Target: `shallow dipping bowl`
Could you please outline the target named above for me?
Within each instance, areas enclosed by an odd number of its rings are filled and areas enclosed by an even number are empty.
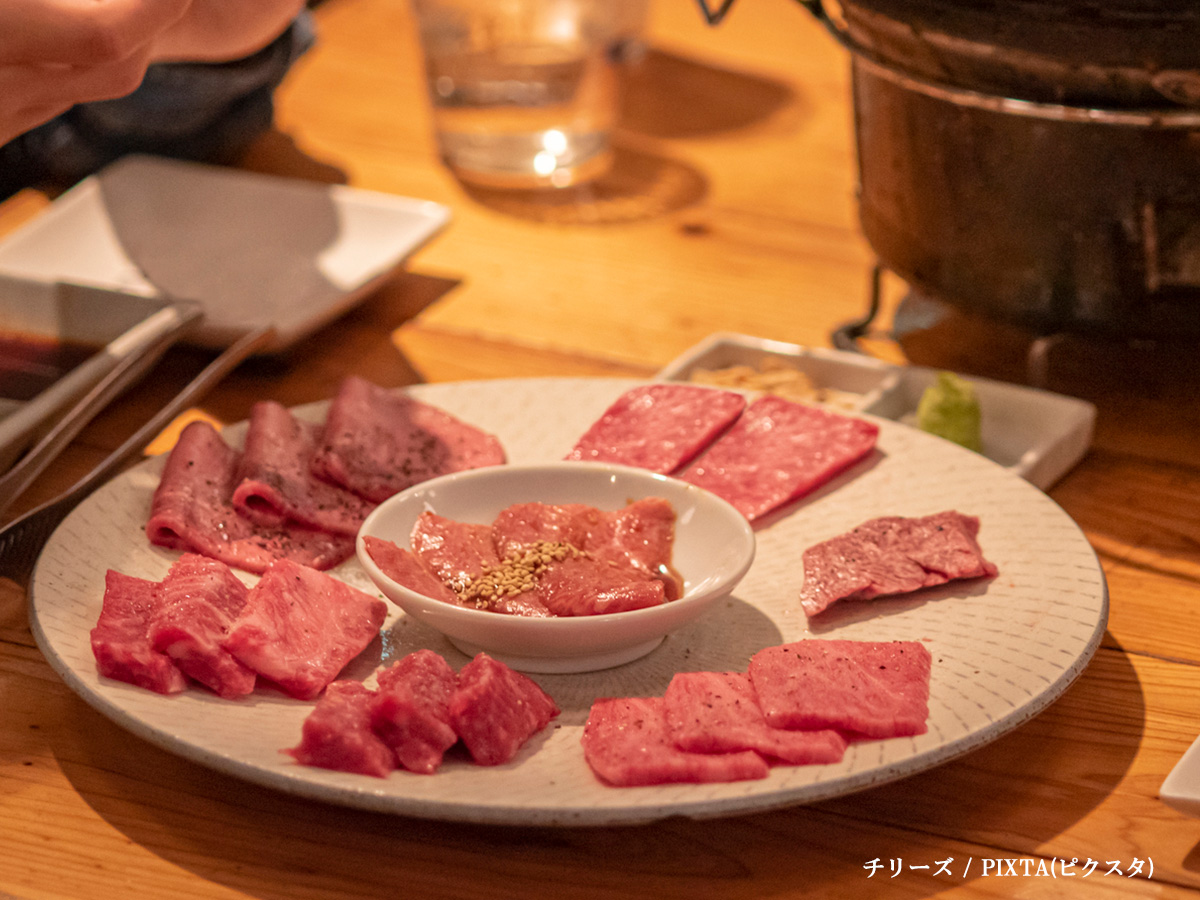
[[[669,633],[692,621],[730,593],[751,566],[755,550],[755,537],[744,517],[728,503],[709,492],[684,482],[631,467],[582,462],[564,462],[539,465],[502,465],[452,474],[421,483],[381,503],[366,519],[357,538],[357,558],[378,588],[406,613],[442,632],[460,650],[471,657],[482,651],[521,671],[548,673],[593,671],[626,663],[652,652]],[[364,537],[375,536],[409,549],[411,532],[419,515],[427,510],[460,522],[490,524],[502,510],[516,503],[537,502],[552,504],[581,503],[611,511],[645,497],[661,497],[670,502],[677,515],[672,563],[685,582],[681,598],[653,608],[580,617],[528,618],[457,606],[409,590],[384,574],[365,551]]]

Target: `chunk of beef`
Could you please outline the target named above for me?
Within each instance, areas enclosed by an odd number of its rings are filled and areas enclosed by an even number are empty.
[[[108,570],[105,577],[105,587],[101,612],[96,625],[90,632],[90,642],[99,673],[103,676],[135,685],[163,694],[177,693],[187,688],[187,679],[170,657],[154,648],[149,635],[149,622],[161,603],[158,593],[158,583]]]

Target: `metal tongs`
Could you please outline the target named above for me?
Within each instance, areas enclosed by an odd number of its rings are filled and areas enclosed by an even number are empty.
[[[39,554],[51,534],[75,506],[137,454],[175,418],[249,355],[270,345],[275,339],[274,329],[265,326],[248,333],[225,350],[204,369],[179,393],[97,466],[64,493],[25,514],[0,530],[0,576],[26,584]]]

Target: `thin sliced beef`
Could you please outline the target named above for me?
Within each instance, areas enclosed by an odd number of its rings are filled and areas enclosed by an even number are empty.
[[[410,771],[422,774],[431,774],[437,771],[447,750],[457,742],[458,736],[450,722],[450,700],[457,684],[456,674],[442,656],[430,650],[422,649],[409,654],[378,674],[378,693],[371,706],[371,728],[393,751],[399,764]]]
[[[565,459],[623,464],[668,474],[690,461],[738,418],[747,403],[742,395],[734,392],[683,384],[663,383],[634,388],[621,395],[580,438]]]
[[[931,657],[924,645],[913,641],[881,642],[809,639],[760,650],[751,659],[748,672],[768,724],[780,728],[809,730],[831,728],[872,738],[887,738],[925,733],[927,726]]]
[[[355,376],[344,379],[330,407],[318,449],[311,463],[316,476],[342,486],[373,502],[379,502],[406,488],[441,474],[503,463],[506,457],[498,438],[404,393],[389,391]]]
[[[728,501],[752,521],[816,489],[869,454],[875,446],[878,428],[874,423],[769,395],[754,400],[735,424],[691,465],[678,474],[679,478],[709,490]]]
[[[393,542],[370,535],[364,535],[364,545],[367,553],[383,573],[401,585],[420,594],[455,605],[459,604],[458,596],[429,570],[411,551],[400,547]]]
[[[344,488],[316,478],[311,471],[311,459],[316,450],[322,426],[298,419],[285,407],[273,401],[261,401],[253,406],[240,461],[234,481],[233,506],[244,516],[257,524],[270,527],[279,526],[290,520],[327,532],[355,536],[365,517],[376,506]]]
[[[233,623],[222,646],[249,667],[299,699],[314,699],[337,676],[344,666],[365,649],[378,634],[387,612],[387,604],[326,574],[284,559],[271,565],[250,592],[244,608]]]
[[[585,557],[569,557],[549,564],[544,573],[539,576],[531,593],[554,616],[579,616],[608,614],[646,608],[661,605],[666,602],[663,582],[631,569],[615,567],[606,561]]]
[[[679,749],[699,753],[715,753],[754,750],[769,758],[795,765],[834,763],[842,758],[846,745],[846,739],[834,729],[786,730],[767,724],[749,675],[739,672],[684,672],[673,677],[664,695],[664,712],[670,738]]]
[[[185,552],[172,566],[159,587],[161,603],[150,619],[149,633],[155,649],[167,654],[183,672],[225,699],[234,699],[252,693],[256,682],[256,674],[221,646],[233,621],[245,605],[249,590],[224,563],[195,554]]]
[[[997,567],[985,559],[977,539],[980,526],[978,518],[951,510],[923,517],[911,518],[895,516],[872,519],[849,532],[808,548],[803,555],[804,580],[801,591],[801,604],[808,616],[816,615],[840,600],[865,600],[884,595],[900,594],[946,583],[952,580],[996,576]]]
[[[90,642],[99,673],[103,676],[131,684],[163,694],[177,693],[187,688],[187,678],[166,654],[154,649],[149,634],[149,622],[161,603],[158,593],[158,583],[108,570],[106,574],[102,609],[96,625],[90,633]]]
[[[514,758],[522,746],[560,713],[557,704],[533,680],[481,652],[458,673],[458,685],[449,702],[449,720],[476,763],[489,766],[502,764]]]
[[[287,751],[300,764],[385,778],[396,768],[396,760],[391,748],[371,729],[371,710],[376,697],[375,692],[356,681],[338,681],[330,685],[303,723],[300,745]]]
[[[695,783],[727,782],[763,778],[769,774],[769,766],[763,756],[752,750],[724,753],[696,753],[679,749],[668,735],[664,700],[660,697],[644,698],[601,698],[593,703],[581,738],[586,762],[602,781],[614,786],[641,786],[682,782]]]
[[[317,569],[329,569],[353,555],[353,538],[312,529],[292,523],[276,527],[257,526],[236,512],[232,500],[240,454],[227,445],[217,430],[202,419],[186,426],[168,457],[152,501],[146,532],[152,544],[172,549],[197,552],[246,571],[261,573],[276,559],[287,559]]]

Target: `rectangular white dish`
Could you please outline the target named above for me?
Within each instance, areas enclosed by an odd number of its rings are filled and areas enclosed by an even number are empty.
[[[0,242],[0,275],[45,283],[68,282],[154,298],[183,298],[201,305],[205,320],[189,337],[189,341],[212,347],[224,347],[243,334],[262,325],[274,325],[277,340],[268,350],[282,350],[352,307],[449,222],[449,208],[433,202],[352,188],[154,157],[129,156],[84,180],[54,201],[44,212]]]
[[[909,421],[925,388],[936,379],[936,370],[921,367],[892,365],[857,353],[796,345],[732,333],[717,333],[691,347],[657,374],[661,380],[690,381],[697,370],[711,370],[743,365],[758,368],[768,359],[783,361],[805,372],[818,386],[836,391],[845,408],[901,422]],[[983,454],[1045,491],[1070,470],[1085,455],[1093,437],[1096,411],[1093,403],[1030,387],[969,376],[980,403]]]

